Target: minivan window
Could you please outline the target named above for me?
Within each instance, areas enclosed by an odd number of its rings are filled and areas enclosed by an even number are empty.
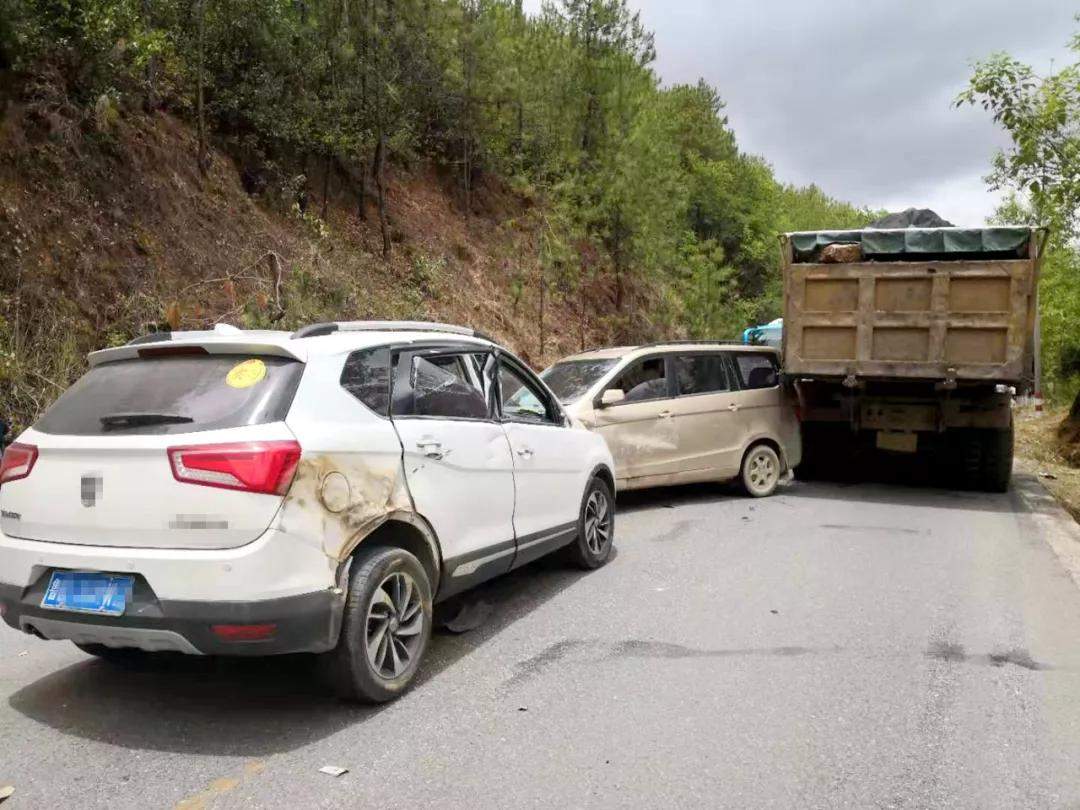
[[[623,389],[626,402],[642,401],[660,398],[665,398],[669,396],[668,382],[666,377],[665,358],[659,357],[640,361],[632,366],[628,371],[624,372],[610,388]]]
[[[774,356],[763,353],[739,353],[735,355],[736,365],[743,389],[761,389],[775,387],[778,383],[778,376]]]
[[[154,357],[111,362],[94,367],[62,395],[43,415],[34,427],[43,433],[80,436],[117,435],[166,435],[223,429],[281,421],[286,417],[305,364],[292,359],[268,356],[207,354]]]
[[[560,401],[564,403],[570,403],[580,398],[609,371],[618,363],[617,357],[609,359],[590,359],[559,362],[545,370],[540,376]]]
[[[675,368],[678,394],[683,395],[690,395],[714,392],[722,392],[730,389],[723,355],[718,353],[676,357]]]

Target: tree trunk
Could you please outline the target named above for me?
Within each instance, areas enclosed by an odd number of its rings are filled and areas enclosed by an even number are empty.
[[[586,288],[583,281],[580,286],[580,351],[586,351],[586,327],[587,323],[586,306]]]
[[[146,86],[146,90],[143,102],[144,111],[149,114],[157,109],[158,103],[156,88],[157,70],[157,55],[153,54],[147,61],[144,78]],[[153,30],[152,0],[142,0],[142,20],[144,29],[148,32]]]
[[[286,309],[284,294],[283,275],[282,261],[279,255],[272,251],[268,254],[275,310],[271,318],[273,322],[278,322],[284,317]]]
[[[359,181],[357,212],[360,221],[366,221],[368,188],[367,184],[368,178],[368,165],[366,157],[361,157],[361,169]]]
[[[209,169],[207,149],[204,96],[204,77],[203,73],[204,61],[205,27],[205,0],[197,0],[197,131],[198,147],[197,163],[200,172],[205,176]]]
[[[539,350],[538,357],[540,363],[543,363],[543,359],[545,347],[545,323],[544,319],[545,311],[545,289],[546,285],[543,270],[543,265],[541,265],[539,284]]]
[[[305,153],[302,160],[302,170],[301,177],[302,183],[297,190],[297,204],[301,214],[306,214],[308,209],[308,192],[307,188],[308,176],[308,155]]]
[[[379,132],[373,167],[374,182],[376,186],[378,209],[383,246],[383,258],[389,258],[392,247],[388,221],[384,172],[385,165],[386,138],[384,132]]]
[[[327,220],[328,212],[328,197],[330,182],[330,178],[332,167],[332,155],[328,152],[325,157],[322,197],[321,218],[324,222]]]

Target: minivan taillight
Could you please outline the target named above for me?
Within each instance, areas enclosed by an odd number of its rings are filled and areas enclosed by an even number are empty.
[[[175,479],[179,482],[258,493],[284,495],[290,486],[301,455],[301,447],[296,441],[270,441],[190,446],[169,448],[167,452]]]
[[[38,450],[36,446],[18,443],[13,443],[6,448],[0,461],[0,485],[29,476],[38,457]]]

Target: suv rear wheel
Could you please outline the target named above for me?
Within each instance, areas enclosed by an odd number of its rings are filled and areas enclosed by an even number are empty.
[[[615,513],[614,500],[610,487],[605,481],[594,477],[587,488],[583,498],[579,517],[577,538],[568,546],[568,553],[571,560],[575,565],[587,570],[597,569],[607,562],[613,546]]]
[[[432,624],[432,597],[429,579],[419,559],[399,548],[374,547],[357,552],[354,558],[338,647],[328,654],[331,672],[338,694],[344,699],[370,703],[381,703],[394,699],[404,692],[414,678],[428,646]]]

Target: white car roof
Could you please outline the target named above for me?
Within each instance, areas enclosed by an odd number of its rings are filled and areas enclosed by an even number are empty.
[[[294,332],[278,330],[243,330],[221,323],[211,331],[179,331],[168,333],[168,337],[147,336],[122,346],[92,352],[88,357],[91,366],[113,361],[136,358],[142,349],[190,346],[199,346],[214,354],[260,353],[295,358],[304,362],[313,355],[331,355],[391,343],[409,343],[430,341],[439,338],[452,338],[455,342],[472,343],[484,347],[496,345],[491,339],[466,328],[434,323],[388,322],[352,322],[322,325],[323,329],[312,334],[304,334],[305,330]]]

